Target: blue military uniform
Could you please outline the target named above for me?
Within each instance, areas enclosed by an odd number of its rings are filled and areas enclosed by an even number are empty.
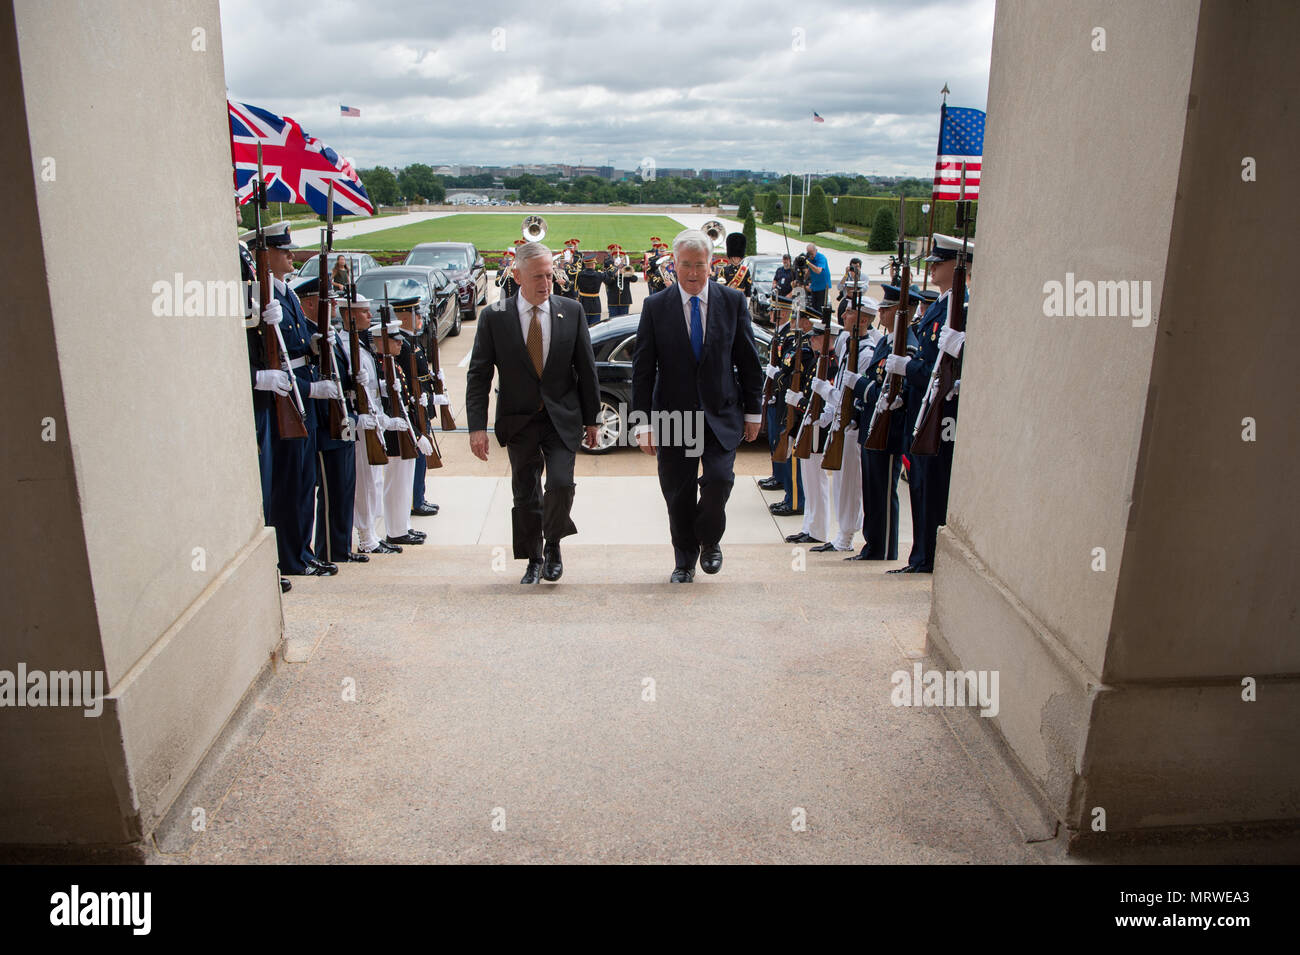
[[[282,439],[275,431],[276,422],[273,416],[271,522],[276,528],[281,571],[288,574],[305,574],[314,558],[310,545],[313,526],[313,492],[316,481],[316,403],[307,397],[314,377],[310,343],[314,328],[307,319],[295,294],[276,278],[272,283],[274,297],[281,307],[283,318],[280,327],[287,357],[305,408],[304,422],[308,433],[305,439]]]
[[[773,397],[767,409],[767,433],[770,451],[774,454],[779,437],[785,430],[787,415],[785,393],[791,386],[797,352],[800,356],[800,368],[815,370],[815,358],[809,345],[807,334],[794,331],[788,322],[777,334],[778,344],[775,364],[780,369],[774,380]],[[792,455],[783,461],[773,460],[773,474],[781,480],[784,491],[783,499],[771,508],[774,513],[795,515],[804,513],[805,501],[802,476]],[[792,429],[789,441],[792,452],[795,433]],[[811,372],[805,369],[805,376]]]

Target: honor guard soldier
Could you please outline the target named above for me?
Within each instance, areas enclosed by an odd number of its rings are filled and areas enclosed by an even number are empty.
[[[858,438],[862,484],[864,545],[858,554],[845,560],[897,560],[899,510],[898,486],[904,451],[910,436],[919,403],[905,380],[895,401],[885,448],[881,450],[868,450],[865,445],[877,404],[883,401],[882,392],[886,379],[886,360],[894,348],[894,327],[901,291],[897,286],[886,285],[878,309],[880,327],[883,334],[878,340],[870,358],[860,365],[860,375],[853,380],[846,374],[844,384],[852,388],[858,417]],[[905,320],[902,325],[907,338],[906,351],[908,356],[915,356],[919,348],[913,327]]]
[[[931,374],[942,351],[960,355],[965,335],[946,330],[950,293],[957,258],[962,249],[962,239],[935,233],[930,254],[925,260],[931,264],[930,277],[940,294],[928,308],[917,327],[919,353],[911,360],[891,355],[887,360],[887,372],[906,374],[908,384],[917,396],[918,407],[928,387]],[[913,512],[914,545],[906,566],[889,573],[932,573],[938,525],[945,523],[954,442],[941,439],[939,454],[919,455],[909,451],[909,491]],[[942,396],[941,419],[957,417],[956,389],[949,396]],[[968,241],[966,248],[968,275],[973,265],[974,244]],[[951,436],[951,427],[944,427],[945,431]]]
[[[835,538],[810,549],[817,552],[852,551],[854,535],[864,526],[864,487],[858,416],[852,413],[846,420],[840,468],[829,472],[836,522],[839,529]],[[855,398],[853,388],[860,376],[849,371],[849,350],[856,345],[858,352],[856,368],[868,368],[881,334],[873,327],[879,304],[872,298],[862,297],[856,311],[851,304],[842,313],[844,329],[836,338],[833,348],[839,370],[828,406],[834,408],[838,421],[842,402],[849,401],[849,411],[853,411]]]
[[[342,303],[341,311],[345,336],[350,340],[353,327],[358,331],[358,360],[354,375],[353,406],[360,407],[357,392],[364,390],[369,414],[358,414],[355,427],[355,484],[353,524],[357,535],[357,553],[361,555],[401,553],[401,547],[388,544],[378,536],[379,521],[382,516],[386,473],[386,464],[370,464],[365,431],[377,432],[381,444],[385,443],[383,424],[387,417],[383,414],[379,385],[381,372],[374,353],[370,333],[372,314],[370,301],[358,293],[354,304]]]
[[[638,280],[638,276],[631,268],[620,246],[616,243],[608,246],[610,257],[604,276],[608,306],[608,313],[610,318],[629,314],[633,297],[630,285]]]
[[[767,427],[770,447],[774,455],[776,447],[786,426],[788,411],[786,397],[793,383],[794,369],[799,367],[802,382],[807,382],[815,370],[815,358],[808,343],[808,338],[813,326],[809,313],[799,310],[777,333],[776,365],[767,365],[765,372],[774,381],[773,398],[769,405]],[[782,500],[769,506],[770,513],[777,516],[799,516],[805,514],[805,498],[803,480],[796,457],[792,455],[781,461],[773,460],[775,475],[781,479],[784,496]],[[795,436],[793,430],[788,440],[792,446]]]
[[[665,287],[660,279],[656,265],[657,260],[661,254],[662,240],[656,236],[651,236],[650,241],[650,248],[643,254],[643,277],[647,284],[647,296],[661,290]]]
[[[276,528],[281,572],[287,575],[330,576],[337,573],[337,565],[319,561],[310,549],[314,520],[314,491],[316,480],[315,440],[317,399],[330,399],[335,389],[333,382],[315,382],[310,358],[313,326],[306,317],[297,298],[282,279],[293,272],[292,242],[288,223],[283,222],[264,228],[272,288],[272,300],[262,314],[263,323],[276,326],[284,343],[283,356],[287,364],[290,393],[297,392],[307,437],[283,439],[273,427],[270,523]],[[264,389],[274,391],[285,383],[278,376]],[[255,230],[240,236],[241,241],[252,242],[258,237]]]
[[[727,260],[722,269],[722,283],[739,290],[748,298],[752,290],[752,278],[747,267],[742,264],[745,253],[746,243],[745,236],[737,231],[726,235],[726,244]]]
[[[355,450],[355,414],[346,404],[346,393],[354,389],[349,359],[333,327],[330,325],[313,333],[312,349],[318,356],[322,348],[329,348],[342,393],[330,402],[339,403],[344,425],[342,435],[336,438],[331,435],[329,401],[318,407],[316,436],[316,486],[315,527],[313,553],[319,561],[330,563],[367,562],[366,555],[352,553],[351,548],[356,486]],[[292,287],[305,313],[313,318],[318,315],[320,281],[317,276],[296,281]]]
[[[400,321],[393,316],[392,310],[378,302],[379,321],[371,326],[371,338],[378,364],[381,404],[385,417],[380,423],[383,428],[388,462],[385,466],[383,509],[386,533],[385,542],[394,546],[423,544],[426,536],[421,532],[410,533],[410,521],[415,463],[418,452],[416,435],[410,419],[407,380],[399,358],[403,345]],[[403,455],[405,445],[409,456]]]
[[[589,326],[600,322],[602,317],[601,290],[604,285],[604,276],[601,270],[597,268],[593,252],[583,258],[581,270],[574,276],[574,285],[577,290],[578,300],[582,306]]]
[[[799,414],[806,416],[811,409],[813,395],[820,395],[824,403],[822,412],[818,418],[804,417],[799,428],[812,428],[809,456],[797,460],[806,494],[804,521],[800,532],[786,537],[787,543],[822,543],[829,540],[832,518],[830,473],[821,467],[834,410],[830,405],[837,369],[833,352],[829,354],[829,368],[825,379],[817,377],[818,364],[825,334],[824,320],[831,314],[831,306],[825,305],[822,320],[815,323],[809,334],[805,368],[801,381],[803,392],[788,391],[786,396],[787,407],[794,405]],[[792,447],[796,437],[792,434],[791,441]]]
[[[438,404],[449,403],[448,398],[433,393],[434,377],[422,341],[424,336],[425,313],[417,296],[391,301],[391,305],[401,325],[402,348],[397,359],[407,378],[413,402],[431,416]],[[439,511],[439,506],[426,501],[427,456],[433,451],[432,443],[427,436],[421,435],[417,440],[417,456],[414,468],[411,516],[435,516]],[[412,383],[409,373],[412,355],[416,369],[416,380]],[[419,416],[414,406],[409,409],[409,416],[413,425]]]

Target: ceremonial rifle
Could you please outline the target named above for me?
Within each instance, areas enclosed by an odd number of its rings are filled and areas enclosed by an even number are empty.
[[[900,374],[889,374],[882,384],[881,392],[884,397],[883,411],[879,400],[873,411],[864,446],[869,450],[881,451],[886,450],[893,412],[890,407],[901,391],[905,377]],[[899,288],[900,298],[895,314],[892,355],[905,356],[907,352],[907,331],[910,320],[908,313],[910,308],[910,260],[906,254],[902,212],[900,199],[899,261],[901,265]]]
[[[447,393],[444,383],[440,363],[439,346],[435,319],[434,325],[429,336],[429,345],[427,351],[427,356],[432,378],[432,388],[435,395],[442,396]],[[445,431],[454,431],[457,427],[449,404],[439,405],[441,429]],[[434,306],[431,302],[431,311]]]
[[[937,454],[940,446],[942,426],[942,406],[957,377],[958,359],[942,351],[936,360],[914,430],[911,448],[912,454]],[[957,225],[962,231],[962,248],[958,255],[953,275],[953,283],[949,292],[948,311],[946,325],[956,331],[965,331],[965,296],[967,280],[966,258],[970,217],[970,201],[962,199],[957,203]],[[963,165],[962,192],[964,196],[965,169]]]
[[[348,268],[348,287],[347,292],[351,325],[350,332],[350,351],[355,389],[357,410],[359,415],[370,415],[374,413],[369,403],[369,395],[364,386],[360,384],[358,377],[361,365],[359,333],[356,323],[356,290],[349,261]],[[384,444],[379,435],[377,429],[363,429],[368,461],[369,465],[384,465],[389,461]]]
[[[801,422],[795,444],[794,456],[803,459],[809,458],[811,452],[815,423],[821,416],[824,410],[825,400],[819,393],[813,392],[809,401],[807,410]],[[831,322],[829,309],[825,314],[825,325],[822,344],[816,368],[815,378],[825,380],[829,370],[830,326]]]
[[[395,373],[395,362],[388,352],[389,337],[387,330],[388,317],[392,312],[389,302],[387,282],[385,283],[383,313],[381,317],[381,336],[384,370],[388,393],[394,407],[400,410],[402,418],[408,426],[407,430],[398,432],[400,455],[401,459],[408,460],[417,458],[418,450],[403,394],[397,384]]]
[[[853,404],[853,397],[850,389],[841,387],[840,404],[834,419],[832,434],[823,457],[822,467],[826,470],[839,470],[842,465],[846,429],[852,418]],[[861,285],[855,287],[851,307],[857,316],[850,339],[844,367],[840,372],[841,382],[846,370],[857,374],[859,366],[859,331],[861,320]]]
[[[262,161],[261,143],[257,147],[258,165],[255,206],[256,236],[254,247],[257,278],[259,286],[259,320],[261,328],[265,363],[269,369],[278,369],[287,373],[291,388],[290,395],[281,395],[272,391],[278,432],[281,439],[298,439],[308,437],[305,422],[306,412],[298,388],[296,376],[287,358],[287,349],[278,325],[269,325],[260,318],[272,301],[272,282],[269,265],[269,250],[262,222],[262,211],[269,208]]]
[[[328,401],[328,425],[330,437],[335,440],[343,440],[348,411],[342,391],[342,385],[328,338],[333,297],[332,280],[327,278],[328,260],[333,238],[333,202],[334,184],[331,179],[328,186],[326,226],[322,231],[321,250],[319,256],[318,305],[316,318],[317,330],[321,336],[318,360],[319,373],[322,380],[332,380],[339,390],[339,398]]]
[[[793,350],[789,391],[802,392],[802,347],[804,336],[798,331],[797,320],[798,312],[792,312],[790,320]],[[787,403],[786,420],[772,454],[772,459],[777,462],[787,461],[791,457],[790,438],[795,428],[798,414],[797,407]]]
[[[431,432],[427,412],[420,399],[423,394],[423,389],[419,382],[417,363],[414,345],[414,339],[412,339],[412,346],[408,353],[408,369],[409,379],[415,384],[416,396],[415,405],[416,423],[419,429],[419,434],[429,439],[432,451],[426,456],[426,469],[439,468],[443,466],[439,448]]]

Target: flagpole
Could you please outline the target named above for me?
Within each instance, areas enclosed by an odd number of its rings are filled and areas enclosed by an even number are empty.
[[[927,258],[930,250],[929,246],[932,241],[935,214],[937,210],[937,204],[938,200],[934,197],[932,184],[932,197],[930,205],[930,216],[926,235],[923,239],[922,247],[926,250]],[[949,93],[946,83],[942,91],[943,99],[941,106],[941,119],[939,137],[936,152],[936,158],[941,154],[944,126],[946,119],[946,98]],[[927,290],[930,267],[930,263],[926,261],[923,282],[923,290]]]

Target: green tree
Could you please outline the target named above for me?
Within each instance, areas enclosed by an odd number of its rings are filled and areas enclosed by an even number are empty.
[[[410,199],[421,198],[431,202],[441,202],[445,197],[445,187],[428,165],[417,163],[404,167],[397,179],[399,189]]]
[[[757,255],[756,226],[752,208],[747,213],[744,220],[743,229],[745,240],[746,255]]]
[[[892,207],[883,206],[876,212],[869,239],[868,251],[877,252],[885,252],[894,248],[897,242],[898,226],[897,219]]]
[[[820,185],[814,185],[809,192],[802,230],[804,234],[810,235],[831,230],[831,218],[826,197]]]
[[[382,204],[390,205],[396,202],[399,194],[397,179],[389,169],[381,166],[368,170],[361,170],[359,174],[367,193],[376,205]]]
[[[782,214],[778,207],[778,198],[775,192],[767,192],[763,199],[763,205],[762,220],[765,225],[772,225],[779,224],[782,220]]]
[[[743,220],[751,216],[752,210],[749,200],[742,196],[739,202],[737,213],[737,218]]]

